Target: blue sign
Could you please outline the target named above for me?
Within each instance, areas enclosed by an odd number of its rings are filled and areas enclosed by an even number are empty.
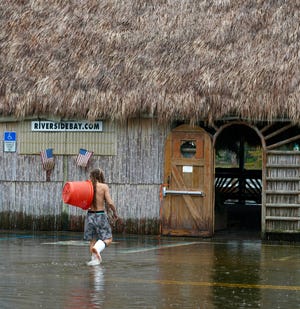
[[[15,142],[16,140],[16,132],[12,132],[6,131],[8,132],[4,132],[4,141],[7,142]]]

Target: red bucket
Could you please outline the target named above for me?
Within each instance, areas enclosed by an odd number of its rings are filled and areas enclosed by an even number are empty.
[[[66,182],[63,188],[62,195],[62,196],[64,203],[74,206],[79,207],[85,210],[86,210],[90,207],[93,200],[93,195],[94,195],[92,182],[89,179],[85,181]]]

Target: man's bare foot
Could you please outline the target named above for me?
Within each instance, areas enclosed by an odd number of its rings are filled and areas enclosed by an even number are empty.
[[[98,258],[101,263],[102,261],[102,260],[101,256],[95,247],[94,246],[91,250],[93,254],[95,254],[97,258]]]

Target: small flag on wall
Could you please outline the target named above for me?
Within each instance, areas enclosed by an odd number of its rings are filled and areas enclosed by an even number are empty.
[[[91,152],[85,149],[80,149],[79,152],[78,157],[77,155],[76,163],[78,166],[85,167],[87,166],[89,160],[93,154],[93,152]]]
[[[41,151],[41,157],[42,163],[44,170],[48,171],[53,169],[54,167],[54,161],[53,150],[54,149],[51,148]]]

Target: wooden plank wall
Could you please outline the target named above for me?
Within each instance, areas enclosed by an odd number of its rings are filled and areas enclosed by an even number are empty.
[[[68,131],[52,132],[40,132],[32,131],[30,121],[25,121],[16,124],[17,129],[18,147],[18,153],[26,155],[33,154],[38,154],[42,150],[46,148],[53,148],[54,155],[76,155],[81,147],[82,148],[93,151],[96,155],[115,155],[116,151],[116,135],[114,123],[107,121],[103,122],[103,132],[72,132]]]
[[[300,229],[300,209],[299,198],[300,190],[299,186],[300,174],[300,151],[283,151],[269,150],[266,154],[266,172],[265,177],[266,189],[264,193],[265,195],[265,232],[282,233],[294,232],[299,233]]]
[[[55,167],[50,176],[50,181],[46,181],[46,173],[42,168],[40,155],[21,155],[17,153],[9,153],[3,152],[3,146],[0,150],[0,211],[1,215],[0,228],[41,229],[49,230],[58,229],[82,230],[83,221],[85,212],[78,208],[63,204],[61,197],[62,188],[66,181],[84,180],[88,178],[90,170],[100,166],[104,171],[107,182],[111,189],[111,193],[120,215],[124,220],[128,232],[157,233],[159,226],[159,189],[163,176],[163,156],[165,139],[170,129],[168,126],[161,126],[153,119],[134,119],[122,124],[116,123],[117,155],[109,155],[93,156],[87,169],[75,166],[76,155],[55,155]],[[7,130],[18,131],[18,124],[2,124],[0,134]]]

